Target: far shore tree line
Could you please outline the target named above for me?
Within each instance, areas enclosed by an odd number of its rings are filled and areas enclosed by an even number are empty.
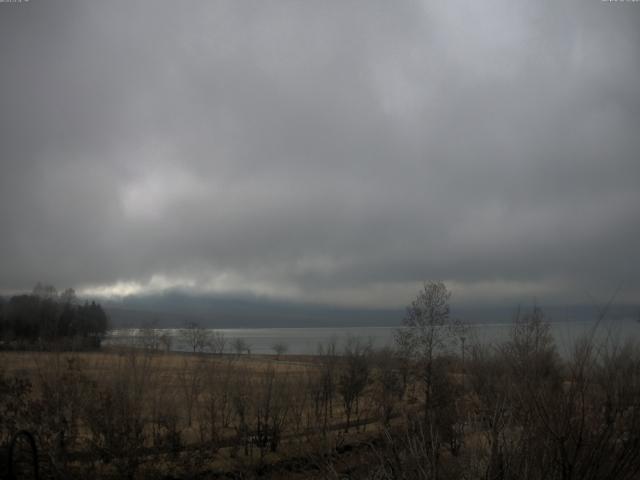
[[[69,288],[59,293],[55,287],[38,283],[31,293],[15,295],[7,299],[0,297],[0,348],[44,348],[48,345],[56,344],[73,348],[98,348],[109,326],[109,319],[101,305],[93,301],[80,302],[73,289]]]
[[[189,320],[184,322],[183,326],[175,337],[169,334],[166,329],[159,328],[156,321],[143,325],[135,336],[137,346],[149,351],[170,351],[175,348],[174,341],[179,343],[177,350],[184,350],[193,353],[202,353],[219,355],[232,353],[236,355],[251,354],[251,344],[241,337],[229,339],[223,331],[210,329],[203,326],[198,322]],[[270,345],[271,350],[279,359],[288,352],[289,348],[286,342],[279,340]]]

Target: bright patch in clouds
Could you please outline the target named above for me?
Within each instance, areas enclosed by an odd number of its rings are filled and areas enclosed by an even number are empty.
[[[78,290],[81,296],[94,297],[122,297],[130,295],[153,293],[159,293],[166,290],[174,288],[182,288],[187,289],[195,287],[195,282],[187,279],[171,279],[163,275],[154,275],[148,282],[143,283],[136,281],[119,281],[112,284],[91,286],[84,287]]]
[[[173,166],[169,166],[162,169],[146,172],[125,184],[121,193],[121,204],[126,217],[132,219],[151,220],[162,220],[164,216],[168,214],[172,207],[185,203],[194,203],[207,196],[210,186],[190,172]]]

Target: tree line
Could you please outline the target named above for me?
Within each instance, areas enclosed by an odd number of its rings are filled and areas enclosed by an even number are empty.
[[[0,344],[5,347],[25,347],[30,345],[64,341],[73,341],[74,345],[86,348],[98,347],[108,328],[109,322],[108,317],[101,305],[93,301],[80,302],[73,289],[69,288],[60,293],[52,286],[38,283],[31,293],[14,295],[7,299],[0,298]]]

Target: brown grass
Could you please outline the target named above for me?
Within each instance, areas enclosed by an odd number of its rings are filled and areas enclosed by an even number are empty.
[[[344,416],[339,397],[334,393],[331,415],[326,429],[319,426],[308,390],[310,383],[316,382],[321,368],[320,358],[313,356],[285,356],[279,359],[274,355],[214,355],[179,353],[151,353],[135,349],[111,348],[96,352],[16,352],[0,351],[0,369],[6,377],[27,378],[33,385],[31,395],[36,403],[50,400],[43,397],[53,391],[63,391],[71,380],[63,376],[72,369],[84,379],[106,392],[116,392],[118,383],[126,378],[131,388],[143,387],[144,395],[141,417],[156,418],[159,411],[176,415],[175,425],[181,442],[181,452],[170,455],[159,453],[139,459],[144,476],[152,475],[145,469],[150,468],[182,476],[204,469],[211,471],[235,471],[260,465],[271,465],[271,476],[285,478],[277,470],[284,467],[288,478],[297,478],[289,463],[298,458],[307,459],[324,449],[332,450],[345,442],[358,442],[363,438],[366,423],[376,423],[373,404],[362,401],[361,413],[348,434],[343,432]],[[220,382],[219,389],[225,389],[231,399],[238,388],[243,388],[247,397],[247,423],[252,432],[256,427],[256,416],[270,378],[278,384],[269,408],[284,408],[286,417],[282,427],[280,447],[274,452],[251,445],[247,451],[239,437],[237,411],[230,406],[230,424],[217,427],[219,436],[216,445],[210,446],[203,442],[202,431],[208,428],[204,409],[212,390],[219,388],[210,381]],[[69,453],[79,455],[92,443],[91,432],[86,419],[81,418],[75,430],[74,441],[68,441]],[[190,383],[196,376],[199,380],[193,394],[191,422],[185,406],[189,398]],[[100,475],[119,474],[108,465],[102,465]],[[143,448],[153,446],[148,433]],[[145,431],[153,429],[152,422],[146,421]],[[298,478],[310,478],[307,471],[299,474]],[[80,403],[93,401],[83,398],[72,400]],[[224,383],[225,375],[229,375],[231,383]],[[293,415],[297,408],[298,424]]]

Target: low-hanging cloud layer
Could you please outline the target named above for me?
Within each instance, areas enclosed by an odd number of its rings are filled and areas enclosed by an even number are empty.
[[[599,1],[364,1],[360,2],[242,1],[33,1],[0,4],[0,292],[28,288],[39,280],[93,294],[124,294],[178,288],[196,292],[249,293],[296,300],[347,305],[395,306],[407,303],[423,278],[447,280],[458,300],[584,302],[586,292],[604,298],[620,285],[622,301],[640,299],[640,3]]]

